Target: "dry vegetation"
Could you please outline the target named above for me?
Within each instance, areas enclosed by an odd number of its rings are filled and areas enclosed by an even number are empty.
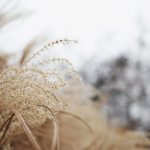
[[[50,58],[47,60],[39,60],[36,64],[32,63],[40,55],[55,45],[60,44],[66,44],[73,41],[67,40],[61,40],[59,41],[51,42],[39,51],[35,53],[27,59],[26,58],[31,50],[25,50],[20,62],[22,65],[7,67],[7,60],[4,56],[2,59],[5,62],[0,75],[1,76],[0,80],[1,88],[0,94],[1,98],[0,103],[0,108],[1,112],[0,117],[0,139],[1,149],[8,150],[12,149],[17,150],[59,150],[100,150],[98,149],[107,150],[127,150],[125,149],[134,150],[145,150],[150,148],[150,143],[148,138],[148,134],[140,133],[111,127],[97,108],[92,103],[90,100],[91,95],[96,91],[88,86],[75,84],[75,82],[79,81],[79,77],[68,60],[60,58]],[[63,88],[67,83],[71,83],[69,87],[57,93],[58,90]],[[61,66],[57,65],[54,69],[49,68],[52,63],[57,64],[61,64]],[[68,66],[62,70],[62,64]],[[47,68],[43,67],[47,64]]]
[[[54,134],[55,143],[52,145],[56,145],[59,150],[59,143],[57,142],[58,138],[58,124],[57,120],[55,116],[59,111],[63,110],[64,104],[55,94],[58,89],[66,85],[69,80],[72,78],[79,80],[79,78],[76,72],[73,68],[71,63],[68,60],[60,58],[48,58],[50,59],[40,61],[35,64],[32,63],[36,57],[55,45],[60,44],[66,44],[74,41],[69,40],[66,39],[62,40],[51,42],[46,45],[42,49],[35,53],[20,66],[14,66],[6,68],[1,72],[0,77],[0,85],[1,83],[0,94],[1,98],[0,105],[1,114],[0,118],[1,128],[0,127],[1,135],[0,143],[5,149],[9,149],[9,145],[11,140],[14,136],[19,134],[22,132],[22,128],[26,132],[29,139],[33,145],[34,148],[39,150],[41,149],[39,145],[35,139],[33,134],[30,128],[35,128],[42,124],[49,119],[53,119],[55,123],[54,124],[56,132]],[[57,67],[53,69],[49,68],[45,69],[43,68],[51,63],[56,63],[61,64],[60,67],[58,64]],[[62,72],[61,66],[63,63],[67,68]],[[26,50],[21,60],[21,63],[27,52]],[[68,80],[66,77],[71,77]],[[30,127],[29,129],[28,124]]]
[[[80,77],[73,68],[71,63],[67,60],[62,58],[51,58],[39,60],[38,57],[54,46],[60,44],[67,44],[74,41],[65,39],[65,40],[54,41],[49,43],[40,50],[29,57],[31,49],[34,45],[34,41],[29,44],[24,50],[24,52],[19,62],[18,66],[10,66],[8,63],[9,57],[6,55],[0,55],[0,150],[8,150],[12,149],[17,150],[92,150],[145,150],[150,149],[149,133],[141,133],[112,127],[105,119],[99,109],[102,102],[95,106],[90,99],[95,90],[87,85],[79,85],[80,81]],[[11,11],[0,12],[0,26],[1,28],[20,16],[15,14],[9,15]],[[5,9],[10,4],[8,0],[3,1],[1,0],[0,5],[1,10]],[[106,99],[101,94],[101,99]],[[69,84],[69,87],[65,86]]]

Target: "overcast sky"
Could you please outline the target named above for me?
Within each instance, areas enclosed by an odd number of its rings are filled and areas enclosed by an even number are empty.
[[[113,55],[117,55],[122,52],[135,47],[135,41],[139,34],[139,28],[138,21],[148,28],[150,25],[150,0],[28,0],[24,1],[22,0],[21,5],[24,11],[29,10],[34,12],[30,18],[26,19],[22,22],[10,26],[1,31],[0,41],[1,39],[1,47],[5,47],[8,51],[18,51],[28,42],[33,38],[38,36],[42,34],[49,37],[50,40],[55,39],[66,38],[75,39],[79,41],[78,46],[73,46],[71,53],[65,52],[71,55],[75,55],[71,57],[76,64],[81,58],[86,59],[90,57],[99,56],[100,59],[104,59]],[[150,37],[148,36],[148,42],[150,39]],[[15,26],[17,27],[15,30]]]

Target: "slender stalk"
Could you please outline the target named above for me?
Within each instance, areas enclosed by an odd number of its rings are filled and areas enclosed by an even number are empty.
[[[86,124],[86,126],[89,130],[91,133],[92,134],[93,134],[93,130],[92,129],[86,121],[85,121],[81,118],[75,114],[71,112],[64,111],[60,111],[58,112],[66,115],[69,115],[74,117],[78,120],[81,121],[85,126]]]
[[[14,113],[18,119],[23,128],[23,129],[27,135],[33,146],[35,150],[42,150],[38,143],[37,142],[32,132],[25,122],[22,116],[16,111]]]
[[[0,139],[0,145],[2,145],[2,142],[10,126],[12,120],[14,116],[14,114],[12,114],[10,118],[6,120],[2,126],[1,126],[0,130],[1,132],[3,128],[6,124],[6,127],[2,136]]]
[[[37,105],[40,106],[47,108],[51,113],[53,117],[55,125],[54,123],[55,131],[54,129],[54,134],[53,138],[54,136],[53,140],[54,139],[52,143],[51,150],[55,150],[55,146],[57,145],[56,149],[57,147],[57,150],[61,149],[60,148],[60,145],[59,142],[60,144],[59,139],[59,123],[57,119],[50,108],[44,105]]]

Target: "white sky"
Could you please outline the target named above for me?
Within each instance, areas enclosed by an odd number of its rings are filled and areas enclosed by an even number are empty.
[[[148,26],[150,25],[150,0],[28,0],[24,1],[22,0],[22,4],[25,9],[34,10],[36,13],[29,18],[18,24],[17,25],[17,29],[15,29],[13,25],[8,28],[3,30],[0,37],[2,47],[6,47],[7,50],[15,51],[20,49],[28,42],[34,37],[35,37],[42,33],[49,36],[50,40],[54,39],[67,38],[75,39],[79,41],[79,45],[73,46],[71,52],[66,51],[65,53],[68,53],[74,62],[78,65],[79,58],[86,59],[90,57],[99,56],[100,59],[108,58],[121,52],[134,47],[135,38],[137,37],[138,33],[138,27],[136,23],[138,18],[141,17],[144,23]],[[148,36],[148,42],[150,39]]]

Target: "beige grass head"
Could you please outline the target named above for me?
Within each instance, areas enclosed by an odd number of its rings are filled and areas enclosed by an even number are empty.
[[[71,79],[75,79],[79,80],[79,76],[73,68],[71,63],[67,60],[62,58],[48,58],[50,59],[40,61],[33,65],[32,62],[40,55],[45,51],[47,51],[54,46],[58,44],[66,44],[74,41],[65,39],[63,40],[55,41],[49,43],[40,50],[34,54],[24,62],[22,66],[15,66],[7,68],[0,74],[0,112],[1,110],[0,119],[0,127],[1,125],[0,134],[0,145],[5,145],[7,148],[7,145],[10,141],[12,137],[23,132],[22,127],[27,134],[35,149],[41,149],[35,139],[33,134],[30,129],[38,126],[42,124],[47,120],[53,118],[56,123],[58,129],[57,122],[54,116],[58,112],[64,108],[64,104],[56,95],[56,91],[66,85],[68,81],[66,75],[71,77]],[[44,69],[46,64],[48,67],[52,63],[63,64],[67,66],[65,70],[63,70],[59,67],[54,69]]]

